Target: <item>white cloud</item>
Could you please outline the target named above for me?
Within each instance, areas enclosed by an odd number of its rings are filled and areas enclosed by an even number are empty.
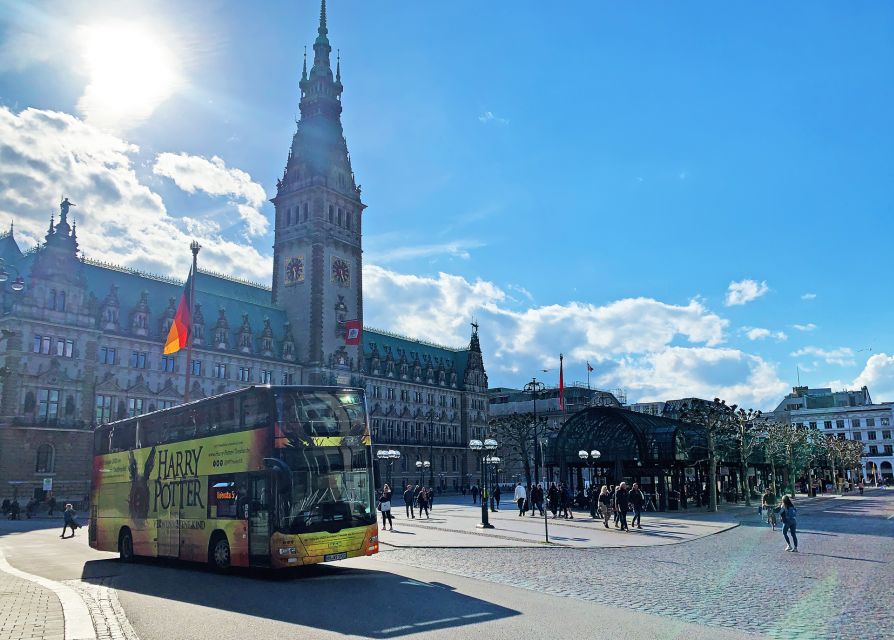
[[[431,258],[442,255],[467,260],[472,256],[468,250],[485,246],[483,242],[475,240],[456,240],[448,242],[433,244],[389,247],[378,249],[375,240],[370,247],[365,248],[365,253],[371,262],[387,264],[407,260],[426,258]]]
[[[78,205],[72,212],[77,221],[80,246],[88,256],[154,272],[183,277],[190,261],[189,242],[194,237],[203,245],[200,266],[258,281],[269,282],[271,260],[250,246],[237,244],[220,236],[213,227],[192,218],[182,221],[170,216],[160,195],[141,182],[133,159],[139,155],[138,147],[96,128],[69,114],[31,108],[17,113],[0,106],[0,219],[15,219],[17,239],[24,248],[43,240],[51,213],[58,213],[58,203],[63,193]]]
[[[766,294],[769,290],[766,281],[758,282],[751,279],[745,279],[738,282],[733,281],[729,284],[725,302],[725,306],[732,306],[743,305],[756,299]]]
[[[818,326],[813,323],[808,323],[806,324],[793,324],[792,327],[797,330],[803,332],[810,332],[816,329]]]
[[[152,169],[154,174],[169,178],[181,189],[191,194],[200,191],[213,196],[227,196],[234,200],[231,204],[235,206],[246,225],[246,230],[249,236],[263,235],[269,229],[269,220],[258,210],[267,198],[262,186],[253,180],[248,173],[236,168],[228,168],[222,158],[215,156],[209,159],[203,157],[181,153],[160,153],[157,158]]]
[[[816,293],[812,293],[808,292],[801,295],[801,299],[804,300],[812,300],[816,299],[817,295]]]
[[[744,327],[740,330],[752,341],[763,340],[767,338],[772,338],[778,341],[786,341],[788,336],[782,331],[772,331],[766,328],[750,327]]]
[[[864,368],[849,387],[858,389],[865,385],[869,388],[875,402],[894,400],[894,356],[883,353],[873,355],[868,358]]]
[[[450,346],[462,346],[468,343],[471,319],[476,318],[481,326],[481,339],[492,384],[515,384],[515,376],[547,367],[553,370],[545,377],[556,376],[558,353],[565,353],[565,382],[586,379],[585,364],[588,360],[603,372],[598,383],[606,388],[626,388],[631,397],[665,399],[694,395],[726,397],[729,401],[764,407],[775,404],[788,386],[777,377],[774,366],[759,357],[721,346],[729,322],[712,312],[698,299],[679,306],[647,298],[622,299],[600,306],[577,302],[515,310],[518,302],[499,286],[480,279],[474,281],[444,273],[429,277],[400,274],[369,263],[364,268],[364,307],[366,324]]]
[[[808,356],[817,358],[822,360],[829,364],[844,366],[851,366],[855,363],[853,350],[847,347],[843,347],[836,349],[828,350],[812,346],[807,346],[791,353],[791,357],[801,357]]]
[[[496,116],[493,112],[488,110],[479,115],[478,119],[481,123],[486,124],[493,124],[505,126],[509,124],[509,120],[507,119]]]

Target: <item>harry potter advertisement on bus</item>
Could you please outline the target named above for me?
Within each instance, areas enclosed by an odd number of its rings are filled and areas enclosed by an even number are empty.
[[[157,543],[159,555],[165,555],[163,536],[153,529],[176,528],[185,530],[206,528],[206,519],[239,519],[235,511],[236,491],[221,491],[214,489],[233,484],[228,475],[263,469],[263,458],[270,453],[271,431],[265,428],[167,444],[159,445],[94,457],[94,499],[99,537],[116,536],[123,519],[128,521],[134,533],[134,545],[148,550]],[[178,544],[179,552],[170,555],[187,555],[182,532]],[[229,529],[225,523],[218,523],[219,528]]]

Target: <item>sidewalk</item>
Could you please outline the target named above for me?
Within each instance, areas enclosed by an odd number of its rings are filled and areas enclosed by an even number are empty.
[[[682,543],[729,530],[744,522],[759,521],[756,500],[749,508],[742,503],[721,505],[717,513],[700,509],[643,513],[641,529],[631,529],[629,533],[616,529],[611,519],[607,530],[600,519],[592,519],[588,511],[574,510],[574,520],[554,519],[547,513],[549,542],[547,544],[543,517],[520,516],[512,501],[502,501],[500,511],[488,513],[493,529],[484,529],[476,527],[481,521],[481,506],[472,504],[469,496],[437,498],[429,519],[422,518],[408,519],[400,499],[393,502],[392,513],[396,524],[393,531],[380,528],[379,541],[381,545],[399,548],[462,548],[535,547],[556,546],[583,548],[641,547]],[[805,509],[840,497],[836,495],[828,494],[815,498],[795,498],[799,507]],[[628,524],[633,517],[629,513]]]
[[[58,597],[51,591],[33,582],[16,577],[0,569],[0,638],[7,640],[64,640],[64,619],[62,607]]]

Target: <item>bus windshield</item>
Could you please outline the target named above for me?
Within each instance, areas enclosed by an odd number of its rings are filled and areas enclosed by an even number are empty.
[[[370,484],[370,451],[363,394],[355,391],[302,391],[284,390],[276,396],[277,424],[275,443],[279,458],[288,469],[288,481],[280,484],[278,530],[287,533],[305,533],[319,531],[335,532],[344,528],[374,524],[373,488]]]

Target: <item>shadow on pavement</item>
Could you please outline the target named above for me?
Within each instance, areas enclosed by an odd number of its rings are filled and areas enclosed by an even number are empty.
[[[87,561],[83,567],[82,580],[91,583],[114,575],[112,586],[119,591],[127,591],[178,602],[344,634],[373,638],[392,638],[434,629],[447,629],[520,615],[520,612],[455,592],[450,586],[435,582],[422,582],[388,572],[322,564],[299,568],[286,572],[235,570],[229,575],[215,574],[198,565],[173,561],[143,560],[126,565],[115,559]]]

